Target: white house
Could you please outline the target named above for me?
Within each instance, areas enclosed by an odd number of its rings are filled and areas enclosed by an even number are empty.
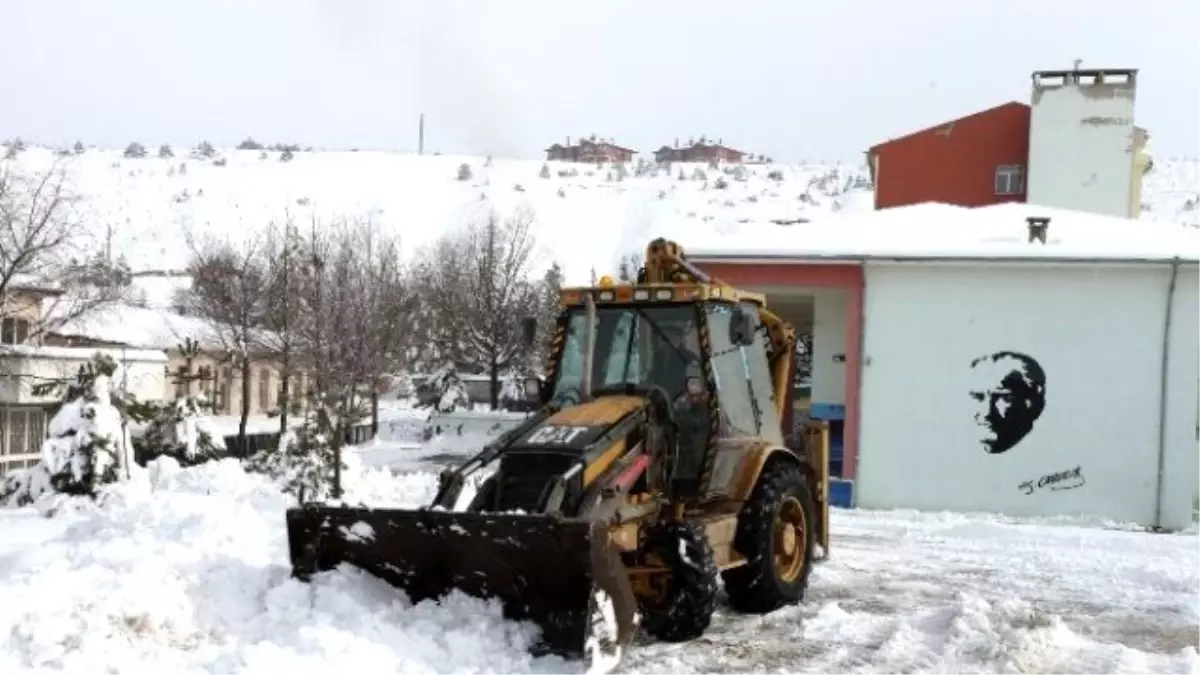
[[[814,334],[812,413],[835,420],[836,499],[862,507],[1004,512],[1015,515],[1092,515],[1172,529],[1190,524],[1199,492],[1200,384],[1198,294],[1200,232],[1193,228],[1018,204],[969,209],[939,204],[923,204],[800,226],[762,228],[763,235],[683,243],[691,260],[727,282],[766,293],[774,309]]]

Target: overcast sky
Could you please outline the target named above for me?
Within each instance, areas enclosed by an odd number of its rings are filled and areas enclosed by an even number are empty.
[[[332,148],[415,149],[418,114],[427,113],[427,150],[535,157],[552,142],[595,132],[646,153],[665,143],[703,134],[778,160],[860,159],[866,146],[1007,100],[1028,101],[1031,70],[1069,67],[1077,57],[1087,66],[1140,68],[1136,117],[1151,133],[1156,156],[1200,155],[1200,3],[1195,0],[905,0],[762,1],[664,0],[0,0],[5,35],[0,43],[0,137],[20,136],[47,144],[75,141],[122,148],[128,141],[234,144],[246,136]]]

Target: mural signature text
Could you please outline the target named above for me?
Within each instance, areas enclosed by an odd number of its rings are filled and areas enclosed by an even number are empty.
[[[1036,490],[1046,489],[1058,491],[1075,489],[1086,485],[1086,479],[1083,474],[1081,465],[1073,468],[1044,475],[1037,479],[1024,481],[1018,486],[1022,493],[1028,495],[1033,494]]]

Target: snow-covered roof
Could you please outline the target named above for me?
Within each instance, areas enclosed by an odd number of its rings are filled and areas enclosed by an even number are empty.
[[[831,259],[861,260],[866,259],[997,259],[1140,261],[1200,261],[1200,229],[1177,224],[1109,217],[1090,213],[1018,203],[971,208],[935,203],[928,203],[841,217],[835,216],[785,228],[772,224],[756,224],[732,236],[728,231],[721,236],[694,237],[684,246],[688,256],[699,259],[796,260]],[[1046,243],[1030,242],[1027,217],[1049,217]]]
[[[164,310],[118,304],[101,309],[82,318],[68,322],[55,330],[56,334],[74,337],[82,337],[141,348],[169,350],[177,348],[188,337],[200,342],[201,346],[217,347],[217,335],[205,321],[199,318],[181,315]]]

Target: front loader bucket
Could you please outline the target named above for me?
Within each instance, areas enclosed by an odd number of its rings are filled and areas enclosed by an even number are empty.
[[[438,598],[454,589],[479,598],[499,598],[507,618],[532,621],[542,629],[541,642],[535,651],[614,664],[637,630],[636,604],[625,568],[608,541],[607,530],[601,523],[562,520],[548,516],[451,512],[447,511],[346,508],[307,506],[287,510],[287,524],[293,575],[306,580],[314,573],[332,569],[343,563],[354,565],[405,591],[413,602]]]

